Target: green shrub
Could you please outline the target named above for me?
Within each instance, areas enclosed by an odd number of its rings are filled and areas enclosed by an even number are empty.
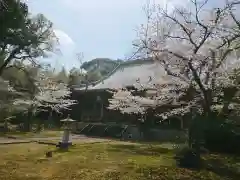
[[[199,157],[194,149],[187,146],[184,146],[177,149],[175,158],[179,167],[188,168],[198,168],[202,167],[203,163],[202,159],[200,158]]]
[[[236,154],[240,153],[240,145],[239,147],[240,141],[240,134],[236,132],[236,128],[227,124],[214,124],[216,125],[209,126],[207,130],[206,128],[205,135],[205,146],[208,150],[216,152],[227,153]]]

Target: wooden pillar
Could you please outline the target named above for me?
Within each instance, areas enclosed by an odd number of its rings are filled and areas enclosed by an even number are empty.
[[[181,129],[185,128],[183,126],[183,118],[180,118],[181,125]]]
[[[103,104],[104,103],[100,102],[101,106],[100,119],[101,121],[103,117],[103,112],[104,114],[103,109]]]

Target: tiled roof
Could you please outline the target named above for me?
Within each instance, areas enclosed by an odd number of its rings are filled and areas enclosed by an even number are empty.
[[[159,77],[164,76],[164,73],[165,74],[163,69],[158,63],[151,61],[146,60],[146,62],[136,63],[130,63],[121,65],[112,73],[109,76],[98,83],[92,86],[88,86],[88,90],[107,89],[117,89],[140,84],[148,84],[151,80],[151,84],[157,81],[154,77],[158,77],[158,82],[159,81]],[[82,90],[86,88],[81,88]]]

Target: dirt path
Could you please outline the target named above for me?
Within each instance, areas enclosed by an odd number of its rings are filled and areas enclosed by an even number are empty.
[[[26,143],[31,142],[31,140],[25,139],[12,139],[4,137],[0,137],[0,144],[7,144],[22,143]]]
[[[16,137],[14,138],[0,137],[0,144],[6,144],[23,143],[36,142],[41,141],[39,142],[49,141],[47,142],[52,141],[58,143],[60,140],[61,142],[61,137]],[[75,143],[86,143],[101,142],[105,142],[110,141],[107,139],[93,138],[82,135],[72,135],[72,142]]]

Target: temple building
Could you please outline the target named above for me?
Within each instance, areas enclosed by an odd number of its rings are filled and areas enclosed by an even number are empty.
[[[165,76],[165,72],[161,66],[157,63],[153,61],[149,60],[136,60],[132,61],[128,61],[119,65],[107,76],[102,79],[96,83],[79,87],[73,87],[73,98],[78,100],[79,104],[75,105],[72,109],[71,116],[74,120],[93,122],[126,122],[136,122],[140,118],[135,115],[121,114],[120,112],[107,109],[109,103],[108,99],[112,98],[112,95],[109,90],[113,91],[118,89],[125,88],[130,89],[141,84],[147,84],[150,80],[152,84],[160,80],[158,79]],[[148,122],[154,123],[159,122],[159,118],[155,117],[151,111],[147,115]],[[177,118],[170,123],[179,128],[183,128],[184,124],[181,119]],[[167,121],[163,123],[169,125],[170,121]],[[169,108],[167,106],[162,108]],[[164,79],[161,80],[164,81]]]

